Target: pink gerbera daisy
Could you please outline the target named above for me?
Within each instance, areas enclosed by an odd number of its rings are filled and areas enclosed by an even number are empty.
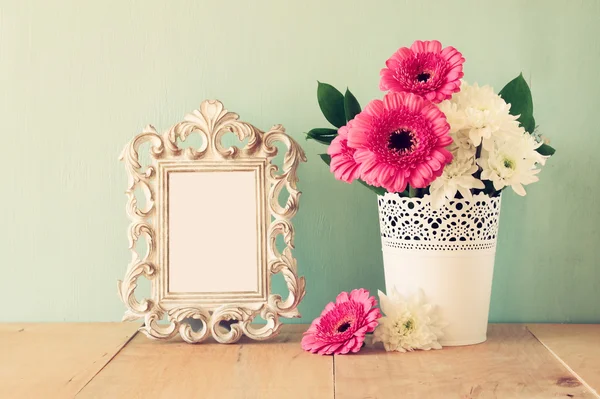
[[[381,90],[389,90],[395,92],[410,92],[422,96],[435,103],[451,98],[452,94],[460,90],[460,80],[463,76],[463,64],[465,60],[460,52],[451,46],[442,49],[441,42],[435,41],[415,41],[410,48],[402,47],[387,60],[386,65],[380,72],[381,77],[380,86]]]
[[[443,172],[444,166],[452,160],[452,155],[445,147],[451,143],[452,139],[449,135],[449,125],[444,114],[431,102],[417,95],[410,93],[396,93],[390,92],[384,96],[384,100],[372,100],[364,110],[357,115],[348,131],[348,146],[355,149],[354,158],[361,166],[361,178],[368,184],[384,188],[390,192],[403,192],[408,184],[415,188],[424,188]]]
[[[323,355],[354,353],[359,351],[364,341],[366,333],[373,332],[381,315],[379,309],[373,308],[377,303],[375,297],[370,295],[366,289],[359,289],[349,292],[343,292],[338,295],[335,303],[329,303],[318,318],[313,321],[310,327],[304,334],[301,344],[304,350]]]
[[[356,149],[348,147],[347,142],[347,134],[349,128],[352,124],[352,120],[345,126],[341,127],[338,131],[338,136],[331,142],[327,152],[331,157],[330,170],[334,175],[336,179],[350,183],[360,176],[360,171],[359,166],[354,159],[353,155]]]

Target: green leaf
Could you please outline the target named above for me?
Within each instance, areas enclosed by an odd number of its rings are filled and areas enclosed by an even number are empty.
[[[383,195],[387,192],[384,188],[372,186],[363,181],[359,179],[357,179],[357,181],[374,192],[378,195]],[[319,154],[319,155],[324,162],[328,165],[330,165],[331,160],[331,156],[327,154]]]
[[[375,187],[368,184],[362,180],[361,179],[357,179],[357,181],[378,195],[383,195],[387,192],[384,188],[380,187]]]
[[[533,116],[533,103],[530,89],[521,72],[521,74],[510,82],[498,93],[505,101],[511,105],[510,110],[510,114],[515,115],[520,115],[518,119],[525,130],[530,133],[533,133],[535,126],[535,120]]]
[[[344,97],[339,91],[329,84],[318,82],[317,97],[320,108],[326,119],[333,125],[338,128],[344,126],[346,122],[344,107]]]
[[[328,154],[319,154],[319,155],[324,162],[329,166],[331,161],[331,156]]]
[[[354,95],[347,89],[344,96],[344,102],[345,118],[347,122],[353,119],[357,114],[361,112],[361,108],[359,103]]]
[[[539,147],[538,147],[536,151],[542,155],[545,156],[550,156],[554,155],[556,151],[554,148],[547,144],[543,144]]]
[[[404,190],[406,191],[400,192],[398,193],[400,197],[409,197],[409,189],[408,188]]]
[[[306,133],[308,139],[312,139],[320,143],[329,145],[338,134],[336,129],[324,128],[315,128]]]

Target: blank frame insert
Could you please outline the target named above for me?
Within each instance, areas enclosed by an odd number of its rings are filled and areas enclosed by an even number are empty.
[[[257,180],[256,171],[223,171],[185,172],[169,171],[168,176],[168,291],[172,293],[249,292],[258,292],[259,263],[257,197]]]

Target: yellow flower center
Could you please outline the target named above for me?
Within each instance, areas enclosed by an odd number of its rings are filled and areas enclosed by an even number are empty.
[[[408,320],[402,321],[398,321],[394,324],[394,328],[398,333],[399,334],[403,336],[406,336],[412,333],[415,329],[415,323],[414,319],[410,318]]]

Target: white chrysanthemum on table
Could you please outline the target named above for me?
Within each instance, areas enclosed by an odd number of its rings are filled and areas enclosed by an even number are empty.
[[[471,200],[472,196],[471,189],[484,189],[485,187],[483,182],[472,175],[477,172],[478,168],[473,157],[466,159],[459,157],[455,157],[451,163],[445,166],[442,175],[432,182],[430,187],[431,203],[433,208],[438,209],[443,205],[446,199],[451,200],[455,198],[458,191],[464,199]]]
[[[536,176],[541,170],[536,168],[538,164],[544,164],[546,158],[535,151],[543,143],[537,143],[533,137],[524,132],[520,137],[498,142],[491,151],[484,150],[480,159],[477,160],[478,164],[482,167],[481,178],[492,181],[495,190],[500,190],[509,185],[518,195],[525,196],[526,192],[523,186],[536,182],[540,179]]]
[[[442,329],[444,325],[440,320],[434,306],[426,302],[424,293],[421,289],[414,295],[408,298],[403,297],[395,289],[389,297],[379,291],[379,295],[381,310],[386,315],[379,320],[379,324],[374,333],[373,342],[382,342],[386,351],[393,351],[404,352],[419,349],[423,350],[438,349],[442,348],[438,341],[443,335]]]

